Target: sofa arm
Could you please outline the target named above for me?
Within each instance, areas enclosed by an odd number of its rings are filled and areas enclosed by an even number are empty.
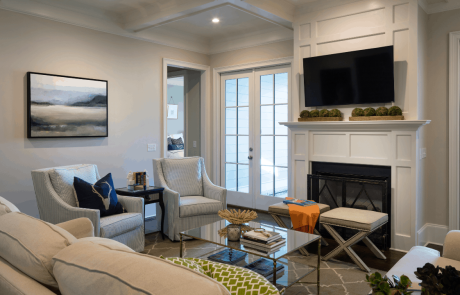
[[[143,216],[144,219],[144,199],[141,197],[133,197],[129,196],[117,195],[119,203],[125,208],[127,212],[132,213],[141,213]]]
[[[72,220],[57,224],[55,225],[62,228],[70,233],[78,239],[89,237],[94,237],[94,228],[92,222],[87,218],[78,218]]]
[[[444,242],[443,251],[443,257],[445,258],[452,259],[458,261],[460,261],[460,253],[458,250],[460,247],[460,231],[458,230],[451,230],[447,235]]]
[[[204,197],[212,199],[219,201],[223,204],[223,209],[226,209],[227,207],[226,201],[227,189],[216,185],[212,183],[207,174],[203,158],[201,158],[202,173],[203,183],[203,189]]]

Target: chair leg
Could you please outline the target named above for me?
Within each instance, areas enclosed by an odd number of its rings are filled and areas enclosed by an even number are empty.
[[[271,214],[272,217],[275,221],[280,227],[287,228],[288,230],[288,228],[284,222],[279,216],[275,214]]]
[[[322,224],[326,229],[339,244],[339,246],[322,258],[326,261],[334,257],[343,251],[345,251],[348,255],[363,271],[370,272],[370,270],[367,266],[356,253],[351,247],[352,246],[368,236],[371,232],[365,232],[361,231],[356,234],[352,237],[346,241],[336,232],[334,228],[326,224]]]
[[[323,237],[321,240],[321,245],[326,247],[329,246],[329,245],[325,239]],[[317,229],[315,228],[314,230],[314,234],[321,236],[321,235]]]
[[[376,257],[380,259],[386,259],[386,256],[377,248],[375,244],[373,244],[371,240],[367,237],[366,236],[363,240],[363,241],[367,247],[371,250]]]

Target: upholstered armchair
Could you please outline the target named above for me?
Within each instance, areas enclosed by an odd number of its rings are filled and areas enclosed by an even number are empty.
[[[162,158],[153,160],[154,180],[155,186],[159,186],[164,187],[165,219],[165,234],[172,240],[180,240],[179,233],[183,231],[195,228],[221,220],[217,213],[222,209],[226,209],[226,198],[227,190],[212,183],[207,175],[204,163],[204,159],[199,157],[191,157],[179,159],[168,159]],[[160,210],[157,210],[157,220],[161,220]]]
[[[139,252],[143,251],[145,243],[144,226],[144,217],[143,213],[144,203],[144,199],[118,195],[118,200],[128,213],[112,215],[100,218],[100,210],[81,208],[77,206],[76,198],[74,193],[73,184],[74,175],[90,183],[94,183],[101,178],[96,165],[88,164],[41,169],[32,171],[32,178],[39,211],[40,219],[51,223],[56,224],[83,217],[89,218],[94,226],[94,236],[112,239],[120,242]]]

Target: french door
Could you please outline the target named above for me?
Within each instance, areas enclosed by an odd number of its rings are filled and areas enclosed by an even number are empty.
[[[286,127],[277,123],[288,121],[288,105],[290,94],[290,67],[285,66],[246,71],[221,75],[221,185],[227,188],[227,203],[245,207],[267,210],[269,205],[279,202],[288,195],[289,178],[288,167],[288,131]]]

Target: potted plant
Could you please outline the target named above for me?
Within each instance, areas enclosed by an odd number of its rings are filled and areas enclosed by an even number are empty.
[[[433,264],[427,263],[421,268],[417,268],[417,270],[415,273],[416,277],[422,281],[420,284],[422,288],[422,295],[447,295],[460,294],[460,276],[458,271],[454,267],[450,266],[446,266],[446,268],[436,267]]]
[[[373,295],[407,295],[413,293],[406,290],[411,286],[412,283],[408,277],[402,274],[401,278],[393,275],[394,283],[386,277],[382,277],[382,275],[378,272],[374,272],[376,273],[370,275],[366,275],[366,281],[369,282]]]

